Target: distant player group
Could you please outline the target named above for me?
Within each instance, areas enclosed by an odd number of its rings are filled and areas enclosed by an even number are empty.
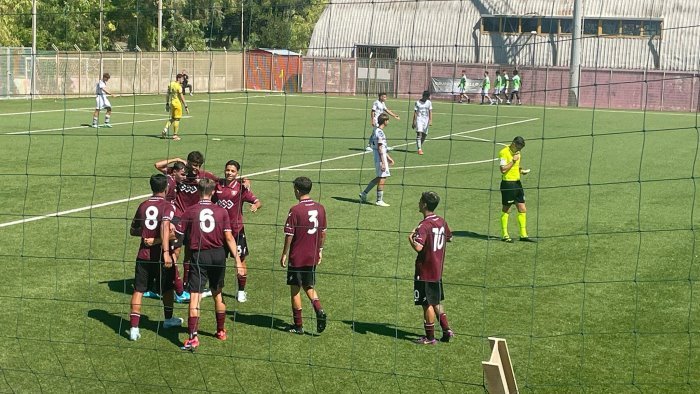
[[[511,79],[504,68],[503,70],[497,70],[495,80],[493,92],[491,89],[491,81],[488,71],[484,71],[480,89],[481,101],[480,105],[487,104],[492,105],[497,104],[501,104],[505,101],[506,104],[516,103],[516,98],[518,106],[522,104],[520,97],[520,91],[522,84],[521,78],[517,69],[513,70],[513,76]],[[465,100],[469,103],[472,101],[466,92],[467,88],[467,83],[466,70],[462,70],[462,75],[458,84],[459,94],[459,103],[463,103]]]

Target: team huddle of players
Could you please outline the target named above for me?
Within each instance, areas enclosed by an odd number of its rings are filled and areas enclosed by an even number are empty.
[[[248,245],[243,222],[243,204],[248,203],[253,213],[263,205],[251,190],[250,181],[240,176],[240,164],[232,159],[226,163],[224,177],[220,178],[202,169],[204,158],[200,152],[194,151],[184,160],[177,158],[163,160],[154,164],[160,173],[151,176],[149,181],[153,195],[139,205],[131,224],[130,234],[141,238],[135,266],[134,287],[131,303],[129,338],[134,341],[140,338],[139,324],[142,299],[145,292],[153,290],[162,296],[164,316],[163,328],[180,327],[185,320],[173,316],[174,299],[189,294],[188,335],[182,346],[182,350],[195,350],[199,345],[198,329],[201,300],[208,291],[213,298],[216,321],[215,339],[226,340],[228,335],[225,325],[226,309],[222,294],[226,272],[226,258],[232,258],[235,264],[238,284],[237,302],[247,302],[246,290]],[[290,287],[293,323],[284,329],[294,334],[304,334],[301,289],[305,292],[315,311],[317,333],[325,331],[328,317],[320,302],[316,287],[316,268],[322,261],[327,226],[325,206],[311,199],[312,181],[304,176],[293,181],[293,190],[298,203],[290,208],[284,227],[285,240],[280,260],[280,266],[287,269],[286,282]],[[444,298],[442,275],[446,241],[451,241],[452,234],[445,220],[434,213],[440,199],[435,192],[424,192],[417,205],[424,218],[408,237],[409,243],[417,253],[414,283],[414,303],[423,307],[425,332],[416,342],[420,344],[436,344],[434,324],[437,318],[442,328],[442,341],[448,342],[454,335],[441,302]],[[179,276],[177,260],[183,255],[183,275]]]

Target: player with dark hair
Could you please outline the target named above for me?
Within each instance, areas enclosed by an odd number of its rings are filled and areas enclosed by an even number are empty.
[[[507,102],[509,105],[512,101],[514,104],[514,98],[517,98],[517,104],[520,105],[522,104],[519,94],[521,87],[522,81],[521,83],[521,78],[517,69],[513,70],[512,86],[512,90],[510,95],[510,99]]]
[[[458,85],[459,93],[459,103],[463,103],[463,102],[466,98],[468,104],[469,102],[470,104],[470,99],[466,92],[467,77],[466,76],[466,70],[462,70],[462,74]]]
[[[481,105],[485,104],[483,99],[488,99],[490,104],[491,105],[495,104],[495,100],[490,98],[489,93],[491,85],[491,83],[488,70],[484,72],[484,77],[482,81],[481,94]]]
[[[182,83],[183,93],[185,93],[185,89],[189,88],[189,95],[193,97],[193,86],[190,82],[189,80],[189,76],[186,71],[186,70],[183,69],[181,73],[182,75]]]
[[[166,97],[166,111],[170,112],[170,118],[166,123],[164,128],[161,134],[161,138],[167,138],[167,137],[171,124],[173,128],[173,140],[178,141],[182,139],[178,136],[179,128],[179,124],[182,117],[182,110],[183,105],[187,114],[189,114],[189,110],[183,95],[181,81],[182,83],[182,74],[176,74],[176,80],[172,82],[168,85]]]
[[[423,155],[422,144],[424,143],[428,133],[429,127],[432,126],[432,103],[430,99],[430,92],[426,90],[423,93],[421,98],[415,104],[413,117],[412,128],[416,130],[416,140],[417,152],[419,155]]]
[[[394,161],[388,153],[386,136],[383,129],[388,125],[389,117],[385,114],[379,115],[378,125],[374,130],[370,140],[370,145],[374,151],[375,174],[376,176],[359,195],[361,202],[367,202],[367,194],[377,185],[377,196],[376,205],[382,207],[389,207],[390,205],[383,200],[384,187],[386,180],[390,175],[389,165],[393,165]]]
[[[295,198],[300,202],[290,209],[284,228],[285,240],[280,262],[283,268],[289,266],[287,274],[287,283],[290,287],[290,291],[293,319],[293,325],[287,326],[287,331],[298,334],[303,334],[302,305],[300,290],[303,288],[315,311],[317,322],[317,332],[322,333],[326,327],[327,316],[320,303],[318,294],[315,289],[316,279],[315,275],[316,267],[321,263],[323,246],[325,241],[327,225],[325,207],[319,203],[312,200],[309,195],[312,188],[312,181],[306,177],[298,177],[293,181]]]
[[[371,118],[371,123],[373,130],[379,126],[379,116],[383,114],[389,115],[393,117],[397,120],[401,120],[399,116],[389,109],[386,103],[387,98],[387,94],[384,92],[380,92],[378,95],[378,99],[374,101],[371,110],[370,114]],[[366,146],[366,151],[372,151],[371,142]],[[388,150],[392,150],[392,148],[388,148]]]
[[[114,96],[106,88],[106,84],[111,77],[109,73],[104,73],[101,80],[100,79],[96,85],[96,106],[93,113],[92,126],[94,128],[98,128],[99,115],[100,109],[106,109],[106,112],[104,120],[104,127],[111,128],[110,117],[111,117],[112,109],[108,96]]]
[[[184,179],[180,179],[176,184],[175,196],[173,202],[175,206],[175,216],[173,220],[173,224],[177,223],[187,208],[198,203],[200,199],[197,186],[200,179],[211,179],[215,181],[220,180],[215,175],[202,169],[205,161],[203,154],[198,151],[190,151],[187,156],[187,161],[178,157],[157,161],[154,165],[157,170],[167,174],[172,174],[177,162],[177,168],[184,165]],[[187,296],[182,293],[185,288],[183,281],[187,282],[189,270],[190,253],[186,250],[185,257],[183,263],[183,276],[177,275],[175,286],[178,297],[186,297],[177,299],[180,301],[186,301]],[[203,297],[211,296],[211,292],[205,290],[202,294]],[[175,245],[178,249],[181,245],[182,239],[180,237]],[[175,256],[179,256],[179,250],[175,250]]]
[[[237,298],[238,302],[247,302],[247,294],[245,290],[247,279],[247,270],[246,257],[249,253],[243,220],[243,203],[246,202],[250,204],[250,212],[255,212],[261,207],[262,203],[239,178],[240,164],[234,160],[229,160],[225,166],[225,177],[219,181],[213,201],[226,210],[228,213],[232,228],[232,232],[238,248],[238,251],[227,251],[232,257],[235,252],[239,255],[241,264],[237,266],[237,281],[238,287]]]
[[[502,198],[502,210],[500,219],[501,223],[502,237],[502,241],[509,243],[513,242],[508,233],[508,226],[509,212],[512,205],[515,204],[518,211],[518,218],[520,241],[529,242],[536,242],[535,240],[528,237],[526,226],[526,210],[524,190],[520,180],[521,176],[530,172],[530,170],[521,167],[521,151],[525,145],[524,137],[518,136],[513,139],[510,145],[504,148],[499,152],[500,168],[502,179],[500,186]]]
[[[186,210],[176,228],[176,232],[184,235],[188,243],[188,247],[192,254],[188,286],[191,296],[189,308],[188,329],[189,335],[182,348],[184,350],[194,350],[200,345],[197,333],[200,314],[200,308],[201,294],[208,282],[214,299],[217,330],[215,334],[216,338],[224,341],[227,337],[225,326],[226,307],[221,293],[224,285],[226,262],[226,251],[224,244],[232,251],[237,251],[237,246],[232,234],[232,230],[227,212],[222,208],[212,202],[211,198],[216,188],[216,182],[210,179],[201,179],[198,183],[198,190],[201,200]],[[238,254],[234,253],[236,265],[240,265]]]
[[[437,342],[435,338],[435,320],[437,315],[443,334],[441,341],[447,342],[455,335],[450,328],[444,308],[441,303],[444,299],[444,294],[442,280],[446,246],[446,242],[451,241],[452,234],[446,221],[434,212],[439,203],[440,199],[436,192],[429,191],[422,193],[418,204],[419,212],[423,213],[423,219],[415,229],[410,233],[408,240],[413,249],[418,253],[415,263],[414,292],[414,305],[421,305],[423,309],[424,325],[426,335],[419,338],[416,343],[426,345],[431,345]]]
[[[132,221],[130,231],[131,236],[140,236],[141,241],[135,267],[134,290],[131,301],[130,324],[131,322],[130,339],[135,341],[140,338],[139,326],[141,305],[143,295],[153,282],[163,296],[163,300],[165,320],[163,324],[164,328],[176,327],[182,325],[183,319],[173,317],[173,262],[170,252],[170,225],[174,212],[174,208],[165,198],[168,182],[166,176],[162,174],[155,174],[150,177],[150,184],[153,195],[147,200],[140,204]]]

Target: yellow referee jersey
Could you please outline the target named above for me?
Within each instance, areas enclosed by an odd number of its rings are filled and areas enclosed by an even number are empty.
[[[506,172],[502,174],[502,180],[507,181],[516,181],[520,180],[521,176],[520,171],[520,163],[522,159],[522,153],[520,159]],[[509,146],[508,146],[499,151],[499,160],[500,166],[504,166],[513,161],[513,154],[511,151]]]

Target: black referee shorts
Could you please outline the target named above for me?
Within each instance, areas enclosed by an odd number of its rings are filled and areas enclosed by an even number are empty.
[[[517,203],[525,203],[525,196],[523,187],[520,180],[516,181],[508,181],[502,180],[500,186],[501,193],[502,199],[502,205],[507,206]]]

